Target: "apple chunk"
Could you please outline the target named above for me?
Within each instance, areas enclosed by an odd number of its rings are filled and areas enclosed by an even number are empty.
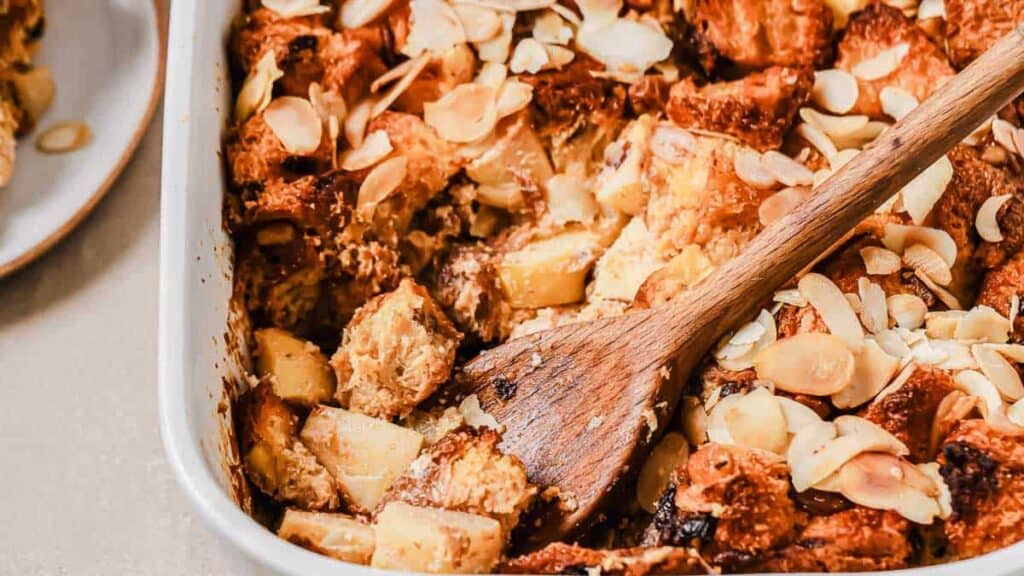
[[[376,532],[376,545],[371,566],[378,568],[433,573],[461,573],[470,574],[489,573],[498,562],[502,553],[503,539],[500,523],[492,518],[460,512],[412,506],[401,502],[392,502],[387,505],[377,517]]]
[[[532,242],[520,250],[505,255],[499,265],[499,278],[512,308],[537,308],[575,303],[583,299],[585,281],[588,273],[603,250],[600,235],[587,231],[569,231],[552,237]]]
[[[295,509],[287,509],[277,533],[279,537],[310,550],[340,560],[365,565],[370,563],[374,551],[375,539],[373,527],[364,524],[347,515],[304,511]]]
[[[259,377],[270,376],[275,395],[290,403],[305,406],[314,406],[333,397],[335,390],[335,378],[326,358],[316,345],[296,337],[287,331],[277,328],[270,328],[256,331],[254,335],[257,344],[256,357],[256,370]]]

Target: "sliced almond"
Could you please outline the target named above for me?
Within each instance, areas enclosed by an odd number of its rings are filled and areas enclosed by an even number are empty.
[[[821,423],[822,419],[815,411],[803,404],[792,399],[780,396],[775,396],[775,399],[778,403],[785,417],[787,430],[791,434],[796,434],[805,427],[816,424]]]
[[[437,101],[424,104],[424,121],[438,132],[441,137],[449,141],[459,143],[469,143],[480,139],[492,132],[498,122],[497,114],[496,95],[494,89],[480,84],[461,84]]]
[[[716,359],[720,366],[728,370],[739,371],[753,367],[755,359],[760,352],[776,342],[777,327],[773,316],[767,310],[762,310],[755,321],[747,324],[742,327],[723,344],[715,353]]]
[[[909,347],[895,330],[890,329],[878,333],[874,335],[877,344],[889,355],[902,360],[907,358],[913,353]]]
[[[759,387],[739,398],[739,400],[723,411],[723,404],[718,404],[712,412],[713,419],[716,411],[723,412],[724,422],[734,443],[741,446],[766,450],[780,454],[785,452],[788,442],[788,434],[787,423],[781,408],[774,395],[766,388]]]
[[[858,281],[858,293],[861,303],[860,316],[863,324],[870,332],[875,333],[888,329],[888,313],[886,295],[884,291],[879,285],[872,282],[864,277],[860,277]]]
[[[926,20],[934,18],[946,19],[946,13],[945,0],[921,0],[918,9],[917,16],[918,20]]]
[[[864,338],[863,328],[849,302],[835,284],[825,276],[815,273],[810,273],[801,278],[797,285],[801,293],[816,310],[832,334],[842,339],[855,352],[859,351],[863,344]]]
[[[82,148],[88,144],[92,138],[91,128],[83,122],[65,122],[56,124],[42,132],[37,138],[35,143],[38,151],[49,154],[60,154],[72,152]]]
[[[511,50],[513,38],[513,28],[516,20],[516,16],[514,12],[510,13],[505,12],[501,14],[501,20],[502,28],[498,35],[494,38],[488,41],[475,43],[478,57],[481,61],[498,63],[503,64],[508,60]],[[489,6],[495,8],[495,6]]]
[[[573,39],[573,31],[565,22],[559,14],[553,11],[546,11],[539,15],[534,21],[532,32],[533,37],[540,42],[547,44],[566,45]]]
[[[470,42],[483,42],[493,39],[501,32],[502,24],[500,16],[494,9],[472,4],[454,4],[453,8],[462,24],[466,40]]]
[[[1006,358],[995,349],[983,344],[972,345],[971,350],[983,373],[998,389],[1002,397],[1012,401],[1016,401],[1024,397],[1024,385],[1018,372]]]
[[[607,22],[584,16],[584,25],[577,31],[576,46],[603,64],[609,72],[617,72],[640,75],[656,63],[669,57],[674,44],[663,32],[645,24],[622,18],[614,18]]]
[[[840,116],[835,116],[818,112],[810,108],[801,108],[799,114],[804,121],[815,126],[831,138],[841,137],[850,134],[855,133],[867,126],[870,120],[868,116],[862,115]]]
[[[987,242],[1001,242],[1004,238],[998,220],[998,214],[1003,205],[1013,197],[1010,193],[1004,195],[992,196],[985,200],[977,214],[975,224],[976,229],[980,237]]]
[[[345,119],[343,125],[343,131],[350,146],[356,148],[362,145],[367,127],[370,120],[372,111],[375,103],[375,99],[367,98],[357,103],[351,110]]]
[[[899,359],[886,353],[872,338],[867,338],[863,349],[860,354],[856,355],[854,373],[849,386],[831,396],[831,400],[836,407],[844,409],[857,407],[869,401],[888,385],[898,371],[900,363]]]
[[[829,334],[806,333],[779,340],[759,353],[753,364],[759,377],[773,382],[778,389],[793,393],[825,396],[837,393],[848,385],[853,377],[854,365],[853,355],[842,340]]]
[[[676,432],[668,432],[652,450],[650,455],[642,468],[638,477],[636,489],[636,498],[641,507],[653,514],[656,510],[658,501],[671,479],[672,473],[678,468],[686,463],[689,453],[689,444],[686,437]]]
[[[431,60],[430,53],[424,53],[408,61],[409,66],[400,80],[393,85],[382,97],[373,104],[371,111],[371,118],[378,116],[389,108],[406,91],[425,69]]]
[[[762,155],[753,150],[745,148],[740,148],[735,154],[733,161],[733,167],[736,174],[742,181],[756,188],[769,188],[774,187],[777,183],[775,176],[766,167],[762,161]]]
[[[860,249],[860,254],[864,263],[866,272],[870,275],[887,275],[897,273],[901,268],[901,260],[899,255],[892,251],[885,248],[873,246],[868,246]]]
[[[931,249],[940,255],[947,265],[951,267],[955,264],[957,255],[957,247],[955,242],[949,234],[942,230],[928,227],[893,224],[886,224],[882,241],[887,248],[901,254],[909,246],[913,244],[921,244]]]
[[[396,156],[379,164],[371,170],[361,185],[358,193],[357,206],[360,214],[364,220],[370,220],[377,205],[394,193],[405,179],[407,171],[407,159],[403,156]]]
[[[545,44],[544,48],[547,53],[549,63],[548,68],[561,69],[571,63],[575,58],[576,53],[572,50],[562,46],[550,44]]]
[[[855,77],[844,70],[830,69],[815,72],[815,80],[812,91],[813,102],[822,108],[836,114],[846,114],[853,108],[859,96],[859,88]]]
[[[277,13],[284,18],[292,18],[320,14],[329,12],[331,8],[320,4],[319,0],[262,0],[263,6]]]
[[[910,330],[914,330],[921,327],[924,323],[925,317],[928,312],[927,306],[921,298],[915,295],[909,294],[896,294],[888,297],[887,302],[889,314],[895,321],[898,326]]]
[[[968,417],[979,405],[976,397],[967,395],[962,390],[953,390],[940,402],[933,419],[929,443],[929,453],[936,454],[940,445],[956,423]]]
[[[355,171],[367,168],[379,162],[385,158],[394,150],[387,132],[380,130],[376,130],[367,136],[361,146],[343,153],[341,159],[341,168],[348,171]]]
[[[321,143],[323,132],[323,123],[318,113],[307,99],[286,96],[274,100],[268,105],[263,114],[264,120],[277,137],[283,146],[290,154],[299,155],[309,155],[316,151]]]
[[[877,138],[892,125],[882,121],[876,121],[872,120],[859,129],[845,134],[832,136],[832,139],[836,146],[843,151],[853,148],[861,148]]]
[[[920,225],[931,211],[938,200],[942,197],[953,178],[954,172],[952,164],[947,156],[943,156],[904,187],[901,192],[901,196],[904,208],[910,216],[915,225]]]
[[[1024,400],[1019,400],[1007,409],[1007,416],[1011,422],[1019,427],[1024,427]]]
[[[919,104],[918,100],[909,92],[899,87],[887,86],[880,91],[879,98],[883,112],[897,121],[902,119],[915,109]]]
[[[263,111],[271,103],[274,83],[283,76],[283,72],[277,67],[275,50],[268,50],[249,73],[238,95],[234,112],[235,122],[243,122],[254,114]]]
[[[331,92],[325,92],[320,84],[316,82],[312,82],[309,86],[309,101],[316,111],[318,115],[324,123],[330,123],[331,118],[334,118],[336,122],[340,122],[347,118],[348,111],[346,102],[341,95]],[[332,141],[336,140],[335,136]]]
[[[996,117],[990,117],[983,123],[966,137],[963,141],[964,144],[970,146],[977,146],[986,135],[990,132],[993,121]]]
[[[524,38],[517,44],[509,65],[510,71],[514,73],[520,73],[527,72],[534,75],[547,67],[550,61],[548,53],[543,44],[532,38]]]
[[[813,182],[813,173],[804,165],[783,154],[776,151],[768,151],[762,155],[761,163],[768,172],[773,175],[776,180],[786,186],[810,186]]]
[[[955,335],[961,320],[966,316],[966,312],[962,311],[939,311],[926,313],[926,333],[929,338],[950,340],[955,338]]]
[[[867,452],[883,452],[902,456],[908,452],[905,445],[893,436],[873,423],[862,418],[851,416],[840,416],[833,422],[838,436],[827,441],[816,450],[803,453],[794,453],[794,446],[805,446],[809,444],[800,439],[801,435],[820,434],[816,426],[808,427],[794,438],[787,455],[791,468],[791,476],[794,487],[798,492],[802,492],[824,480],[857,455]]]
[[[402,53],[410,57],[415,57],[425,51],[441,54],[468,40],[460,18],[452,6],[442,0],[410,0],[409,4],[411,12],[410,19],[411,24],[409,34],[406,42],[402,49]]]
[[[956,297],[947,290],[933,281],[931,277],[918,270],[914,270],[914,274],[941,302],[951,310],[961,310],[962,306]]]
[[[804,307],[808,305],[807,301],[800,293],[798,289],[785,289],[776,291],[773,296],[773,301],[782,304],[787,304],[798,307]]]
[[[362,27],[372,22],[385,13],[391,6],[395,0],[346,0],[341,5],[339,12],[339,21],[343,29],[353,29]]]
[[[958,323],[954,336],[958,340],[995,343],[1004,343],[1008,341],[1011,328],[1009,320],[1001,315],[991,307],[983,305],[979,305],[963,315]]]
[[[891,454],[862,453],[845,463],[839,471],[836,481],[840,492],[851,501],[865,507],[882,510],[891,510],[912,521],[921,524],[930,524],[942,513],[937,500],[938,490],[931,479],[911,464]]]
[[[508,67],[502,64],[491,62],[484,62],[473,82],[491,87],[497,91],[505,82],[508,76]]]
[[[510,211],[514,211],[522,208],[525,204],[525,198],[521,187],[516,182],[506,182],[499,184],[482,184],[477,187],[477,193],[475,199],[482,205],[495,207]]]
[[[622,8],[623,4],[622,0],[581,0],[576,3],[582,14],[585,21],[590,24],[608,24],[615,20]]]
[[[812,194],[810,187],[789,187],[783,189],[764,200],[760,205],[758,209],[760,223],[766,226],[782,218],[794,210],[806,201]]]
[[[933,250],[921,244],[912,244],[905,249],[902,258],[907,266],[924,274],[941,286],[948,286],[952,281],[952,273],[948,264]]]
[[[1017,128],[1013,134],[1013,140],[1015,144],[1017,153],[1019,155],[1024,156],[1024,128]]]
[[[819,152],[827,159],[835,157],[839,152],[833,141],[818,127],[810,123],[805,122],[797,126],[797,133],[806,140]]]
[[[650,149],[653,155],[664,162],[674,165],[683,164],[696,148],[697,144],[696,138],[688,131],[671,124],[659,124],[653,131],[650,141]]]
[[[1012,123],[997,117],[993,119],[991,128],[994,141],[1009,152],[1014,154],[1018,153],[1014,135],[1016,128]]]
[[[698,397],[690,396],[684,396],[680,405],[682,429],[685,435],[692,445],[698,446],[705,443],[707,439],[708,416],[704,406]]]
[[[954,382],[957,388],[971,396],[979,398],[981,402],[980,408],[987,419],[1005,409],[1000,391],[988,377],[981,373],[971,370],[964,370],[954,375]]]
[[[529,84],[515,80],[506,80],[501,86],[497,98],[497,112],[499,119],[512,115],[526,108],[533,98],[533,86]]]
[[[897,69],[908,54],[910,47],[908,43],[903,42],[885,50],[872,57],[857,63],[851,70],[852,74],[859,79],[871,81],[878,80],[889,75]]]

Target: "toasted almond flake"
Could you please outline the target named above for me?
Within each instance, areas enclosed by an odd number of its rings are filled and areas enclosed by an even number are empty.
[[[954,371],[969,369],[976,369],[979,367],[968,346],[960,342],[949,340],[932,339],[928,341],[933,349],[942,354],[945,355],[945,359],[935,365],[942,370]]]
[[[380,88],[394,81],[407,75],[409,71],[418,66],[419,62],[424,60],[429,62],[430,57],[427,53],[415,58],[408,59],[394,67],[375,79],[371,84],[370,91],[374,93],[378,92]]]
[[[404,76],[390,88],[386,94],[373,104],[371,111],[371,118],[378,116],[389,108],[412,84],[423,71],[430,62],[430,57],[429,53],[423,53],[411,60],[411,65],[405,72]]]
[[[780,406],[773,394],[767,388],[759,387],[742,396],[734,403],[723,402],[716,406],[709,417],[709,429],[714,426],[711,422],[715,421],[720,414],[734,444],[750,448],[760,449],[783,454],[787,448],[788,432],[786,419]]]
[[[499,119],[513,114],[527,107],[532,99],[533,95],[533,86],[525,83],[514,80],[507,80],[503,84],[498,92],[497,103],[497,112]]]
[[[355,171],[367,168],[379,162],[385,158],[394,150],[387,132],[379,129],[367,135],[360,147],[346,151],[341,158],[341,168],[348,171]]]
[[[853,108],[859,96],[859,88],[855,77],[848,72],[837,69],[830,69],[815,72],[815,80],[812,92],[813,101],[822,108],[836,114],[846,114]]]
[[[905,42],[896,45],[856,64],[851,71],[854,76],[860,79],[871,81],[877,80],[888,76],[898,68],[909,52],[909,44]]]
[[[822,422],[821,418],[815,411],[803,404],[792,399],[776,395],[775,399],[778,403],[785,417],[787,431],[791,434],[796,434],[806,426],[817,424]]]
[[[85,146],[92,140],[92,134],[88,125],[83,122],[62,122],[54,125],[42,132],[35,141],[36,147],[40,152],[51,154],[60,154],[72,152]]]
[[[899,359],[885,352],[873,338],[867,338],[862,352],[855,357],[854,372],[850,383],[847,387],[832,395],[831,400],[836,407],[843,409],[859,406],[870,400],[888,384],[896,374],[900,364]]]
[[[802,492],[824,480],[857,455],[867,452],[881,452],[904,456],[908,451],[905,445],[889,433],[873,423],[862,418],[846,415],[836,418],[833,424],[836,436],[818,445],[816,449],[806,450],[826,437],[824,427],[814,426],[807,427],[793,438],[787,456],[790,465],[793,485],[798,492]]]
[[[263,6],[277,13],[284,18],[291,18],[325,13],[330,11],[330,6],[321,6],[319,0],[262,0]]]
[[[910,294],[895,294],[887,298],[887,305],[889,314],[895,321],[898,326],[910,330],[914,330],[923,326],[928,309],[926,304],[920,297]]]
[[[500,16],[494,9],[470,4],[455,4],[453,8],[459,19],[465,32],[465,39],[470,42],[483,42],[493,39],[501,32],[502,24]]]
[[[952,310],[961,310],[962,306],[957,298],[947,290],[933,281],[929,276],[915,269],[915,277],[922,281],[929,290],[945,305]]]
[[[981,206],[976,216],[975,227],[980,237],[987,242],[1001,242],[1004,238],[999,225],[998,218],[998,214],[1003,205],[1013,197],[1011,194],[1007,194],[989,197]]]
[[[919,271],[931,278],[936,283],[942,286],[948,286],[952,281],[952,272],[947,263],[933,250],[921,244],[912,244],[905,249],[902,258],[908,267],[914,270]]]
[[[706,433],[708,441],[726,445],[736,445],[736,441],[731,436],[728,426],[726,425],[725,414],[731,410],[741,399],[741,394],[733,394],[717,401],[708,409]]]
[[[668,432],[652,450],[650,455],[641,469],[636,486],[636,498],[641,507],[652,514],[656,511],[658,501],[671,479],[672,473],[679,467],[686,463],[689,453],[689,445],[686,437],[676,432]]]
[[[546,11],[537,17],[534,21],[532,32],[533,37],[544,44],[567,45],[573,36],[573,32],[571,28],[566,25],[565,22],[559,14],[553,11]]]
[[[508,68],[503,64],[491,62],[484,62],[474,81],[479,84],[489,86],[498,91],[506,80],[508,76]]]
[[[762,155],[761,163],[769,173],[771,173],[777,181],[787,186],[810,186],[813,182],[813,173],[805,166],[797,162],[790,157],[776,151],[768,151]]]
[[[1024,427],[1024,398],[1014,403],[1007,411],[1007,415],[1011,422],[1020,427]]]
[[[966,137],[963,141],[964,145],[977,146],[984,137],[991,129],[992,123],[995,117],[991,117],[983,123]]]
[[[538,10],[546,8],[550,8],[555,4],[557,0],[453,0],[457,4],[472,4],[497,10],[508,13],[512,13]]]
[[[591,25],[606,25],[612,23],[617,17],[622,8],[623,4],[622,0],[581,0],[576,3],[580,10],[583,16],[584,22]]]
[[[515,13],[501,13],[501,20],[502,28],[498,35],[493,39],[483,42],[475,43],[478,58],[482,61],[502,64],[507,61],[511,52],[513,37],[513,29],[516,19]]]
[[[841,291],[831,280],[821,274],[809,273],[799,280],[798,287],[801,293],[816,310],[831,333],[846,342],[850,349],[856,352],[861,349],[864,339],[863,329],[854,311]]]
[[[775,176],[767,169],[762,161],[762,155],[753,150],[746,148],[740,148],[735,154],[733,161],[733,168],[738,178],[751,186],[758,188],[769,188],[774,187],[777,183]]]
[[[273,100],[264,111],[263,118],[267,125],[274,133],[283,146],[290,154],[301,155],[309,155],[316,151],[320,146],[323,133],[323,122],[311,103],[306,99],[286,96]]]
[[[805,298],[800,293],[798,289],[786,289],[774,292],[773,301],[783,304],[787,304],[798,307],[804,307],[809,304]]]
[[[583,25],[583,20],[569,7],[556,3],[552,3],[550,9],[559,15],[573,26],[577,28]]]
[[[954,334],[956,340],[995,343],[1004,343],[1008,341],[1011,328],[1009,320],[1001,315],[990,306],[980,305],[972,309],[961,317]]]
[[[917,16],[919,20],[925,20],[933,18],[946,18],[946,9],[944,0],[922,0],[918,7],[918,11]]]
[[[510,61],[510,71],[514,73],[519,73],[528,72],[532,74],[536,74],[542,70],[549,64],[550,60],[547,52],[542,44],[533,38],[524,38],[517,45]]]
[[[469,143],[480,139],[492,132],[498,120],[495,90],[487,86],[476,84],[462,84],[435,102],[424,104],[424,121],[438,132],[441,137],[449,141],[459,143]]]
[[[342,3],[339,13],[339,18],[342,28],[347,29],[353,29],[362,27],[372,22],[385,13],[391,6],[395,0],[347,0]]]
[[[949,234],[942,230],[928,227],[891,224],[885,226],[882,242],[889,249],[901,254],[906,247],[916,243],[924,245],[939,254],[950,268],[955,264],[957,253],[956,243]]]
[[[964,370],[954,375],[954,382],[957,389],[981,400],[981,408],[986,419],[1003,411],[1004,404],[999,389],[988,377],[981,373],[971,370]]]
[[[609,72],[640,75],[656,63],[666,59],[672,51],[673,43],[664,33],[644,24],[621,18],[616,18],[606,24],[585,16],[584,25],[577,31],[576,46],[603,64]]]
[[[261,112],[271,103],[274,83],[283,76],[283,72],[277,67],[275,50],[268,50],[266,54],[259,60],[254,68],[249,72],[237,97],[234,115],[236,122],[243,122],[254,114]]]
[[[755,321],[745,325],[739,330],[716,351],[715,356],[720,366],[728,370],[740,371],[753,367],[755,359],[758,353],[776,342],[777,327],[773,316],[767,310],[762,310]]]
[[[759,219],[762,224],[767,226],[785,216],[794,210],[804,202],[813,194],[809,187],[787,187],[767,198],[762,202],[758,209]]]
[[[916,108],[919,104],[918,100],[909,92],[899,87],[887,86],[880,91],[879,98],[883,112],[898,121],[905,117]]]
[[[858,281],[858,293],[862,306],[860,314],[863,324],[870,332],[875,333],[888,329],[888,314],[886,297],[885,293],[879,285],[872,282],[865,277],[860,277]]]
[[[804,121],[817,127],[830,138],[834,138],[838,136],[844,136],[858,131],[864,128],[870,121],[869,117],[864,115],[836,116],[821,113],[811,108],[801,108],[799,114]]]
[[[854,370],[854,357],[843,341],[835,336],[819,333],[803,333],[777,341],[760,352],[753,363],[758,377],[773,382],[778,389],[793,393],[826,396],[840,391],[850,383]]]
[[[1013,134],[1013,140],[1015,144],[1018,155],[1024,156],[1024,128],[1017,128]]]
[[[837,148],[830,138],[819,128],[812,124],[806,122],[800,124],[796,129],[798,134],[802,137],[827,159],[835,157],[839,152]]]
[[[493,207],[500,208],[504,210],[513,211],[523,207],[525,203],[525,198],[522,190],[520,186],[514,182],[506,182],[499,184],[482,184],[477,187],[477,193],[475,198],[480,204]]]
[[[343,127],[343,131],[350,146],[354,148],[358,148],[362,145],[367,127],[376,101],[370,97],[359,102],[353,107],[348,115],[344,120]]]
[[[409,4],[411,12],[410,20],[411,24],[410,31],[406,42],[402,49],[402,53],[410,57],[415,57],[426,51],[441,54],[468,40],[460,19],[452,6],[441,0],[410,0]]]
[[[955,335],[960,322],[967,314],[963,311],[938,311],[926,313],[926,333],[929,338],[950,340],[955,338]]]
[[[874,334],[876,342],[882,350],[891,356],[904,360],[910,357],[912,351],[896,331],[890,329]]]
[[[984,344],[977,344],[971,347],[971,351],[985,376],[996,386],[1003,397],[1011,401],[1016,401],[1024,397],[1024,385],[1019,374],[1010,362],[1000,353],[995,349]]]
[[[921,224],[944,193],[952,180],[954,173],[953,166],[947,156],[943,156],[904,187],[901,192],[902,205],[916,226]]]
[[[370,220],[377,205],[389,197],[401,184],[405,178],[407,171],[407,159],[403,156],[396,156],[382,162],[372,169],[361,185],[358,194],[357,204],[359,213],[363,220]]]
[[[560,69],[571,63],[575,58],[576,53],[571,49],[556,45],[545,44],[544,48],[547,53],[549,62],[548,67],[555,69]]]
[[[862,311],[862,304],[860,298],[858,294],[850,293],[845,293],[844,295],[849,303],[855,314],[860,315]]]
[[[921,524],[930,524],[942,513],[937,500],[939,492],[932,479],[910,463],[890,454],[862,453],[851,459],[840,468],[834,481],[838,491],[854,503],[870,508],[882,510],[891,510],[912,521]]]
[[[1014,138],[1014,133],[1016,129],[1014,125],[1007,121],[997,117],[993,119],[991,130],[995,142],[1011,153],[1018,153],[1017,147]]]
[[[855,131],[840,135],[836,135],[832,137],[833,141],[838,148],[842,151],[853,148],[861,148],[869,143],[873,141],[892,125],[882,121],[870,121],[861,128]]]
[[[690,132],[672,124],[662,124],[656,126],[652,134],[649,145],[653,155],[663,161],[673,165],[680,165],[688,158],[697,145],[696,139]]]
[[[898,272],[901,268],[901,260],[899,255],[892,251],[885,248],[874,246],[868,246],[860,249],[860,254],[864,263],[866,272],[870,275],[888,275]]]
[[[961,390],[953,390],[943,398],[936,410],[931,429],[929,445],[929,453],[935,454],[943,441],[956,423],[966,418],[979,407],[977,398],[966,394]]]
[[[331,118],[334,118],[336,122],[341,122],[348,116],[347,105],[342,96],[332,92],[328,93],[324,92],[321,85],[316,82],[312,82],[309,86],[309,101],[316,111],[318,115],[324,123],[330,123]],[[332,141],[336,141],[336,137],[332,137]]]

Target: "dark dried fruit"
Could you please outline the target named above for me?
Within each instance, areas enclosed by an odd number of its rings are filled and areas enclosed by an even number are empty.
[[[792,491],[791,496],[799,508],[815,516],[827,516],[853,508],[854,504],[840,494],[832,493],[812,489],[804,492],[799,492]]]
[[[973,512],[975,499],[982,498],[996,490],[998,483],[996,474],[999,464],[984,453],[970,445],[963,442],[955,442],[944,445],[942,451],[946,461],[940,468],[940,472],[951,492],[954,518]]]
[[[713,540],[717,526],[717,519],[708,513],[680,512],[675,504],[676,486],[669,486],[659,499],[653,522],[656,532],[658,545],[684,546],[691,545],[695,539],[705,544]]]

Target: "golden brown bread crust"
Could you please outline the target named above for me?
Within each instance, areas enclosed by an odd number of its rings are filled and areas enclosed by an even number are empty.
[[[977,301],[978,305],[988,305],[1004,316],[1009,317],[1013,295],[1024,300],[1024,250],[999,267],[988,272],[983,280]],[[1017,341],[1024,340],[1024,317],[1018,316],[1014,324],[1012,332],[1012,340]]]
[[[243,395],[238,401],[239,417],[238,422],[240,443],[248,476],[259,489],[282,504],[293,505],[309,510],[335,510],[341,503],[333,479],[298,439],[299,418],[283,401],[275,395],[269,382],[265,381]]]
[[[946,0],[946,32],[948,52],[953,63],[959,68],[965,67],[993,44],[1011,31],[1015,25],[1024,22],[1024,0]]]
[[[874,80],[857,79],[860,95],[850,114],[865,114],[875,118],[889,119],[883,114],[878,94],[886,86],[900,87],[915,96],[918,101],[923,101],[945,81],[953,76],[954,72],[942,50],[932,42],[925,32],[899,10],[878,2],[869,4],[867,8],[853,16],[839,44],[835,67],[849,72],[859,63],[871,58],[882,52],[902,43],[908,44],[909,50],[902,62],[887,76]]]
[[[930,449],[932,429],[938,407],[945,397],[954,390],[954,382],[949,372],[928,366],[919,365],[906,382],[899,388],[880,398],[876,398],[863,412],[863,417],[875,423],[895,436],[910,449],[909,459],[914,462],[927,462],[934,461],[936,455]]]
[[[233,185],[237,188],[249,186],[263,186],[267,183],[280,179],[288,181],[311,175],[321,174],[331,169],[334,147],[330,141],[328,131],[324,129],[320,146],[311,155],[292,155],[285,149],[278,137],[264,120],[263,113],[258,113],[239,125],[229,139],[226,147],[228,168]]]
[[[751,572],[850,572],[894,570],[908,567],[913,553],[913,547],[909,539],[910,523],[893,512],[857,507],[831,515],[812,517],[794,543],[773,553],[745,570]]]
[[[404,279],[395,290],[372,299],[357,311],[345,330],[342,344],[330,361],[338,378],[337,400],[343,407],[367,415],[389,420],[397,416],[406,416],[421,402],[427,399],[449,376],[461,336],[425,289],[410,279]]]
[[[500,522],[507,538],[519,522],[521,515],[532,505],[538,489],[529,482],[523,463],[515,456],[503,454],[497,446],[501,439],[500,434],[490,428],[479,429],[463,426],[446,434],[412,464],[409,471],[394,482],[378,504],[378,513],[389,502],[398,501],[417,506],[443,508],[491,517]]]
[[[775,66],[735,81],[713,83],[698,87],[692,78],[687,78],[674,85],[665,112],[675,123],[683,127],[729,134],[760,150],[777,149],[782,145],[784,136],[791,126],[799,108],[807,102],[814,81],[813,74],[809,69],[796,69]]]
[[[519,79],[533,86],[533,106],[535,113],[535,124],[539,133],[557,142],[563,142],[579,132],[587,125],[599,125],[616,122],[622,118],[625,109],[626,91],[620,84],[594,76],[590,72],[602,70],[601,65],[579,54],[573,62],[559,70],[544,71],[536,74],[522,74]]]
[[[511,310],[500,287],[492,251],[483,244],[470,245],[458,245],[451,249],[433,275],[430,284],[431,292],[459,329],[465,333],[474,335],[483,343],[506,338]]]
[[[611,550],[597,550],[564,543],[553,543],[538,551],[508,560],[499,567],[498,572],[509,574],[588,574],[592,572],[616,576],[641,576],[661,574],[703,574],[704,570],[696,556],[686,549],[666,547],[654,548],[634,548]]]
[[[1005,547],[1024,539],[1024,435],[1014,435],[995,429],[984,420],[962,420],[944,440],[939,458],[940,472],[949,488],[952,496],[953,514],[944,527],[950,557],[956,559],[972,557]]]
[[[708,72],[714,71],[718,59],[725,59],[745,70],[763,69],[773,65],[801,68],[824,67],[831,56],[831,37],[833,25],[833,11],[823,0],[695,0],[693,24],[696,43],[701,56],[701,63]]]
[[[252,237],[241,240],[236,249],[235,288],[254,321],[299,332],[320,300],[326,271],[325,264],[319,253],[319,244],[315,238],[293,232],[291,240],[271,245],[261,245]]]

